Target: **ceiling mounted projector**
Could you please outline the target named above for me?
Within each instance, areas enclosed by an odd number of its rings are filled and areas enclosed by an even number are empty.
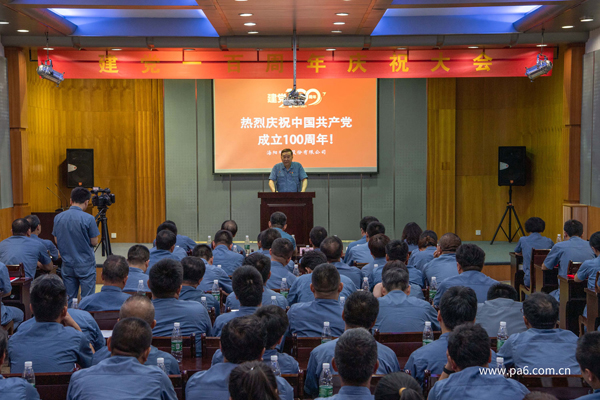
[[[37,71],[38,74],[41,78],[49,80],[56,84],[58,86],[64,79],[64,75],[54,70],[53,69],[52,60],[48,59],[43,61],[42,65],[38,66]]]
[[[525,75],[532,81],[537,78],[541,76],[546,74],[552,70],[553,66],[552,62],[548,60],[547,56],[538,53],[536,65],[526,69]]]

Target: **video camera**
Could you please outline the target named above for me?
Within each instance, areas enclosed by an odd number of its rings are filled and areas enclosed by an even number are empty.
[[[111,190],[108,188],[102,189],[97,187],[93,187],[95,188],[90,189],[90,193],[93,195],[92,200],[92,205],[100,209],[107,208],[115,202],[115,194],[111,194]]]

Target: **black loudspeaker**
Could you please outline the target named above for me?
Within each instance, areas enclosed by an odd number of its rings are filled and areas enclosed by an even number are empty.
[[[526,146],[501,146],[499,149],[499,155],[498,160],[499,164],[498,175],[498,186],[526,186]]]
[[[90,188],[94,186],[94,162],[93,149],[67,149],[67,188],[74,188],[80,186],[87,188]]]

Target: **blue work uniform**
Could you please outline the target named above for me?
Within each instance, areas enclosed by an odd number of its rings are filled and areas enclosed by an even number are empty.
[[[338,339],[333,340],[322,344],[315,348],[311,351],[306,373],[306,378],[304,390],[307,395],[317,397],[319,389],[319,378],[322,371],[322,367],[323,363],[330,363],[334,357],[335,349]],[[376,373],[382,375],[400,371],[400,367],[397,356],[392,349],[382,344],[377,342],[377,355],[379,362],[379,366]],[[332,369],[333,374],[337,376],[337,371]]]
[[[39,241],[26,236],[12,236],[0,242],[0,261],[6,265],[16,265],[23,263],[26,277],[33,279],[35,276],[38,262],[44,265],[50,264],[52,262],[45,245]]]
[[[437,312],[428,302],[413,297],[407,296],[402,290],[394,290],[379,299],[379,313],[374,328],[383,333],[422,332],[426,321],[430,321],[434,331],[441,329],[437,320]]]
[[[423,281],[423,275],[419,270],[412,266],[406,266],[409,273],[409,282],[415,292],[414,295],[418,295],[418,291],[422,289]],[[373,287],[379,283],[382,283],[382,274],[384,266],[379,266],[373,270],[369,279],[370,287],[372,291]],[[411,290],[411,295],[413,294]]]
[[[590,260],[584,261],[578,270],[576,275],[579,280],[587,280],[587,288],[594,290],[595,288],[596,273],[600,270],[600,258],[595,258]]]
[[[360,287],[362,278],[361,270],[358,267],[351,266],[339,261],[332,263],[338,271],[340,275],[344,275],[350,278],[356,287]]]
[[[484,369],[483,367],[473,366],[452,374],[446,379],[437,381],[429,393],[428,400],[452,400],[456,399],[467,400],[478,400],[482,399],[491,400],[522,400],[530,391],[521,383],[513,379],[506,378],[502,375],[491,374],[483,374],[480,370]]]
[[[321,337],[323,330],[324,322],[329,321],[332,336],[337,337],[342,335],[345,328],[345,324],[342,318],[343,309],[338,300],[322,299],[318,298],[311,302],[294,304],[287,313],[289,321],[289,330],[290,336],[295,333],[299,337]]]
[[[22,310],[16,307],[6,306],[0,303],[0,307],[1,319],[0,324],[5,325],[12,321],[13,321],[15,329],[24,319],[24,314]],[[4,294],[11,293],[12,291],[12,287],[8,270],[6,266],[0,261],[0,292]]]
[[[407,265],[413,266],[417,269],[422,272],[425,265],[426,264],[434,259],[434,254],[437,248],[436,246],[430,246],[421,251],[417,250],[412,252],[409,258]]]
[[[220,268],[214,265],[208,264],[205,260],[205,264],[206,270],[203,279],[198,286],[198,290],[205,292],[213,290],[211,289],[215,279],[219,281],[219,285],[225,292],[229,294],[233,292],[231,279],[223,269],[222,267]]]
[[[87,311],[119,311],[122,305],[131,295],[123,292],[122,289],[116,286],[104,285],[99,293],[96,293],[81,300],[80,309]]]
[[[292,273],[293,273],[294,265],[295,264],[293,260],[290,260],[286,266],[287,269]],[[271,258],[270,249],[259,249],[258,252],[263,254],[268,257]],[[279,228],[274,228],[277,229]],[[319,249],[314,249],[317,250]]]
[[[138,290],[139,280],[143,281],[144,292],[151,292],[147,284],[149,277],[144,271],[139,268],[130,266],[129,268],[128,279],[124,288],[123,291],[128,292],[137,292]]]
[[[226,273],[229,276],[233,275],[233,271],[243,264],[244,258],[241,254],[229,250],[227,246],[222,244],[217,246],[213,251],[213,265],[221,265],[222,268]]]
[[[177,400],[176,393],[168,376],[159,367],[142,365],[137,359],[131,356],[113,356],[88,369],[75,372],[72,376],[67,393],[67,400],[113,400],[117,399],[140,400]]]
[[[410,244],[405,238],[404,242],[407,244],[409,252],[411,253],[419,250],[418,244]]]
[[[527,328],[523,320],[522,303],[506,298],[497,298],[495,299],[486,301],[478,304],[476,323],[480,324],[488,333],[489,337],[496,337],[498,332],[501,320],[506,322],[506,328],[509,335],[517,333],[525,332]]]
[[[229,400],[230,396],[228,388],[230,373],[239,365],[227,362],[214,365],[208,370],[198,372],[190,377],[186,385],[185,394],[185,398],[199,400]],[[293,400],[293,389],[284,378],[277,376],[276,378],[280,400]]]
[[[356,241],[352,242],[347,246],[346,251],[344,257],[344,263],[349,264],[348,255],[349,253],[355,246],[368,243],[366,241],[366,235],[363,235],[362,238]]]
[[[578,337],[571,331],[559,329],[539,329],[531,328],[524,332],[511,335],[498,352],[498,356],[503,357],[506,368],[514,366],[521,368],[526,368],[531,372],[533,368],[554,368],[557,375],[562,373],[558,369],[565,368],[570,368],[569,374],[574,375],[580,374],[580,368],[576,360],[575,355]]]
[[[157,366],[157,358],[164,358],[165,368],[168,375],[176,375],[181,373],[178,362],[170,353],[164,352],[153,346],[152,346],[147,360],[143,365],[150,366]],[[103,347],[103,348],[95,352],[92,359],[92,365],[97,365],[102,361],[106,359],[111,357],[111,353],[109,352],[108,347]]]
[[[373,400],[375,397],[371,392],[369,388],[361,386],[342,386],[337,394],[327,399],[336,400]],[[317,399],[321,399],[325,400],[326,398],[317,397]]]
[[[209,310],[214,307],[216,316],[220,315],[220,304],[212,294],[206,293],[191,286],[183,285],[179,295],[179,300],[190,301],[195,301],[201,304],[201,298],[205,296],[208,309]]]
[[[186,257],[187,257],[187,253],[186,250],[176,245],[174,248],[173,253],[179,260],[181,260]]]
[[[0,392],[3,398],[14,400],[39,400],[40,398],[38,393],[36,389],[30,384],[26,380],[19,378],[10,378],[6,379],[0,375]]]
[[[276,188],[277,192],[300,192],[302,188],[302,180],[307,179],[307,175],[300,163],[292,161],[289,169],[286,169],[283,163],[279,163],[274,166],[269,177],[269,180],[276,182]]]
[[[201,356],[201,334],[205,332],[208,337],[212,336],[212,326],[209,314],[205,307],[199,303],[192,301],[186,301],[173,298],[153,298],[152,302],[155,308],[155,318],[157,323],[153,330],[153,336],[161,336],[166,337],[171,336],[175,322],[179,322],[182,336],[189,336],[194,333],[196,334],[196,352],[197,356]]]
[[[568,267],[569,261],[578,262],[583,262],[589,260],[594,259],[595,255],[588,242],[578,237],[571,237],[569,240],[557,243],[553,246],[549,253],[544,261],[544,265],[548,268],[551,269],[558,265],[559,265],[558,275],[560,276],[567,277]],[[559,302],[559,288],[550,293]]]
[[[264,306],[273,304],[271,297],[275,295],[276,299],[275,304],[285,310],[289,306],[287,299],[283,295],[265,287],[262,297],[262,305]],[[240,303],[235,294],[235,292],[227,297],[225,305],[227,309],[228,308],[232,309],[232,310],[240,308]]]
[[[281,238],[288,239],[292,244],[294,251],[296,248],[296,242],[293,236],[282,229],[277,227],[272,228],[276,230],[280,233],[281,237]]]
[[[40,238],[39,236],[35,234],[31,234],[30,238],[39,241],[43,243],[53,260],[57,260],[59,257],[59,253],[57,248],[55,244],[50,240]]]
[[[184,258],[180,256],[167,250],[162,250],[154,247],[148,252],[150,253],[149,264],[147,269],[145,273],[148,275],[151,269],[154,264],[163,259],[172,259],[178,261],[180,261]]]
[[[370,250],[368,246],[368,242],[363,244],[360,244],[355,246],[346,254],[345,261],[347,264],[352,265],[355,263],[368,263],[373,262],[374,258],[371,254]]]
[[[425,286],[430,282],[432,277],[436,277],[438,285],[446,279],[451,277],[458,276],[456,257],[455,253],[451,253],[447,254],[443,254],[439,257],[432,260],[423,267],[423,278]]]
[[[439,284],[436,295],[434,299],[434,305],[439,306],[440,300],[445,291],[454,286],[463,286],[468,287],[474,290],[477,296],[478,303],[484,303],[487,299],[487,294],[491,286],[499,283],[499,282],[476,270],[468,270],[470,271],[465,271],[456,276],[445,279]]]
[[[297,278],[291,287],[287,299],[290,306],[297,303],[307,303],[315,300],[314,293],[309,289],[312,282],[312,274],[304,274]],[[343,284],[343,288],[339,297],[344,297],[347,298],[358,289],[354,284],[351,279],[344,275],[340,275],[340,279]]]
[[[383,268],[386,265],[387,261],[385,257],[383,257],[375,258],[371,257],[371,261],[361,269],[361,273],[363,278],[366,277],[369,279],[369,283],[371,287],[372,278],[372,274],[375,269]],[[377,265],[377,267],[374,266]]]
[[[600,389],[596,389],[593,393],[583,396],[577,398],[576,400],[600,400]]]
[[[176,246],[183,248],[186,252],[192,250],[196,246],[196,242],[190,238],[184,235],[177,234],[176,241]]]
[[[33,361],[33,368],[35,372],[73,372],[76,363],[85,368],[91,366],[93,353],[89,345],[89,340],[85,334],[71,327],[66,327],[59,323],[53,322],[39,322],[35,321],[25,329],[19,329],[10,339],[8,345],[8,351],[12,373],[22,373],[24,369],[24,361]]]
[[[267,362],[270,366],[271,356],[277,355],[278,359],[278,363],[282,374],[294,374],[298,373],[299,369],[299,365],[297,361],[291,356],[285,353],[280,353],[275,349],[265,350],[263,357],[263,361]],[[219,348],[212,357],[211,365],[219,364],[224,362],[224,358],[221,350]]]
[[[528,234],[530,236],[524,236],[520,238],[514,251],[517,253],[521,253],[523,257],[524,284],[528,287],[530,286],[530,271],[532,252],[533,249],[539,250],[544,249],[551,249],[553,246],[553,241],[537,232]]]
[[[249,307],[241,306],[237,311],[233,311],[220,315],[215,321],[213,329],[213,335],[216,337],[220,337],[223,328],[226,323],[235,318],[254,314],[259,307]]]
[[[270,289],[281,289],[282,278],[286,278],[287,283],[289,288],[293,285],[297,278],[284,265],[277,261],[271,260],[271,274],[270,278],[266,281],[266,287]]]
[[[77,297],[79,287],[81,286],[81,298],[95,293],[96,275],[96,262],[93,248],[91,244],[91,239],[98,237],[100,234],[94,217],[77,206],[71,206],[68,210],[61,212],[55,217],[52,235],[56,237],[57,246],[63,260],[61,275],[67,290],[68,297],[70,302],[72,298]]]

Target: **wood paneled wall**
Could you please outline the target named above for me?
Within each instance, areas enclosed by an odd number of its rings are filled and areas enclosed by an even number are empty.
[[[13,219],[13,207],[9,207],[11,208],[0,209],[0,240],[3,240],[11,235],[11,226]]]
[[[59,207],[59,201],[45,187],[55,188],[57,182],[67,197],[71,190],[66,188],[66,148],[94,148],[95,185],[103,188],[108,187],[116,196],[116,203],[110,207],[108,214],[109,232],[118,234],[114,242],[151,242],[155,236],[156,228],[165,218],[164,134],[163,115],[163,86],[161,80],[66,80],[58,87],[50,82],[39,79],[35,70],[37,63],[28,61],[27,72],[31,198],[30,204],[33,212],[52,211]]]

